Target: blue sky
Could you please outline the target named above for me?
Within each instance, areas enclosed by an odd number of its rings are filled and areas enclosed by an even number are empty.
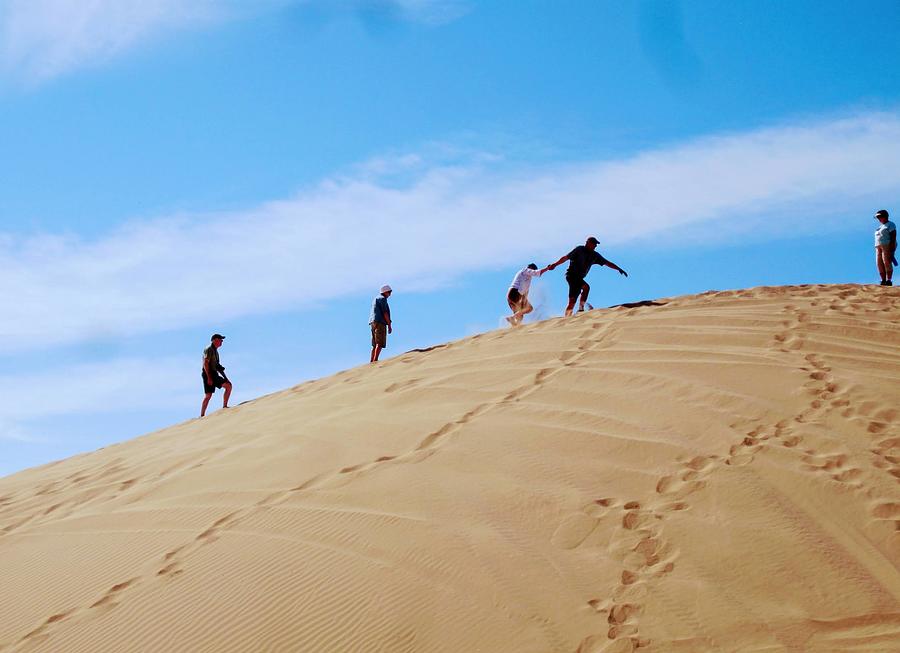
[[[232,404],[367,361],[369,304],[381,283],[392,283],[396,328],[387,355],[500,327],[507,283],[523,264],[551,262],[593,233],[601,240],[600,251],[631,273],[628,279],[596,267],[590,277],[595,306],[714,289],[772,284],[876,281],[871,247],[874,210],[900,205],[900,4],[892,0],[856,3],[749,0],[744,2],[385,0],[93,0],[0,0],[0,448],[0,475],[121,440],[195,416],[200,404],[199,358],[213,330],[228,335],[220,356],[236,386]],[[559,315],[566,301],[561,269],[534,284],[542,316]]]

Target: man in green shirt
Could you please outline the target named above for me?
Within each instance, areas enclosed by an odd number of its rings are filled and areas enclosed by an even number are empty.
[[[232,385],[224,373],[225,368],[220,364],[218,350],[222,346],[225,336],[216,333],[211,336],[211,344],[204,349],[202,363],[202,376],[205,395],[201,408],[200,417],[204,416],[210,400],[213,394],[217,388],[224,388],[223,408],[227,408],[232,389]]]

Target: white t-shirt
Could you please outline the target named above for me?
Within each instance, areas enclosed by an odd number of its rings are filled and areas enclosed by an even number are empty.
[[[889,245],[891,241],[891,232],[896,232],[896,226],[889,220],[878,226],[875,231],[875,246],[882,246]]]
[[[524,268],[515,275],[510,285],[510,289],[516,289],[522,295],[526,295],[529,291],[532,280],[535,277],[540,276],[540,271],[531,269],[527,267]]]

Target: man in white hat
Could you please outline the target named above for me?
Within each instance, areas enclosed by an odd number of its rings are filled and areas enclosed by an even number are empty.
[[[875,213],[875,218],[880,223],[875,233],[876,265],[881,278],[881,286],[892,286],[893,267],[896,263],[895,256],[897,244],[897,230],[893,222],[889,220],[889,214],[887,210],[883,209]]]
[[[372,349],[370,359],[370,363],[377,362],[382,349],[386,348],[387,344],[387,334],[392,333],[392,322],[388,303],[388,299],[392,293],[392,289],[388,284],[381,287],[379,296],[374,299],[369,322],[371,328],[372,340]]]

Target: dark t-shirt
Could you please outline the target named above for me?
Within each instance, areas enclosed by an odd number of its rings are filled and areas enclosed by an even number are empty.
[[[221,367],[218,351],[214,345],[210,344],[207,348],[204,349],[203,356],[204,361],[208,361],[209,363],[208,367],[214,376],[219,372]],[[205,370],[205,365],[203,369]]]
[[[369,324],[376,323],[387,324],[387,319],[390,314],[390,310],[387,298],[380,294],[373,302],[372,310],[370,314]]]
[[[583,245],[575,247],[568,255],[569,261],[569,266],[566,272],[566,276],[575,279],[584,279],[587,275],[592,264],[604,265],[608,262],[604,257],[597,252],[589,249]]]

